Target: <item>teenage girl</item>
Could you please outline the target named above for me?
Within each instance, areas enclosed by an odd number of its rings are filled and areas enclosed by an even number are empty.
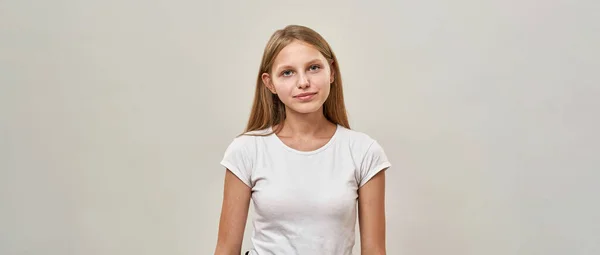
[[[390,165],[385,153],[379,143],[367,135],[350,129],[344,102],[340,69],[335,55],[328,43],[316,32],[304,26],[290,25],[274,33],[266,45],[258,74],[253,104],[248,124],[244,133],[233,140],[225,152],[221,163],[225,168],[224,193],[215,255],[239,255],[251,199],[255,209],[253,220],[252,249],[244,254],[255,255],[350,255],[355,244],[355,228],[358,208],[359,229],[362,255],[385,254],[385,171]]]

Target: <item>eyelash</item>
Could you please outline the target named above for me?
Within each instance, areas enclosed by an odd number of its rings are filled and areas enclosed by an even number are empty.
[[[313,64],[315,65],[312,65],[308,68],[310,69],[314,67],[318,68],[314,71],[321,69],[321,66],[317,64]],[[281,72],[281,76],[282,76],[286,77],[285,73],[288,72],[292,72],[292,70],[285,70]]]

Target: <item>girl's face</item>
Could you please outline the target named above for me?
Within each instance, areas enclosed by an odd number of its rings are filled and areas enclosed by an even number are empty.
[[[315,112],[321,109],[322,106],[328,97],[330,90],[330,85],[333,81],[334,74],[331,69],[330,64],[322,54],[310,44],[300,41],[294,41],[282,49],[273,62],[272,70],[270,74],[266,73],[262,74],[262,80],[269,90],[278,95],[279,99],[285,104],[287,110],[305,114]]]

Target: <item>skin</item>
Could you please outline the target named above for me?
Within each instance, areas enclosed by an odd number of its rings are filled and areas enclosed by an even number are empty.
[[[302,151],[310,151],[321,147],[326,144],[336,131],[336,125],[325,118],[322,107],[330,92],[330,85],[335,77],[330,64],[321,53],[309,44],[299,41],[294,41],[283,49],[276,57],[271,72],[262,74],[262,79],[264,83],[271,92],[278,95],[279,99],[286,105],[286,118],[283,129],[276,135],[289,147]],[[242,252],[241,248],[251,195],[251,189],[229,171],[226,171],[224,183],[224,194],[219,226],[216,255],[238,255]],[[385,171],[381,171],[358,190],[358,211],[361,247],[361,255],[379,255],[386,254],[385,245]],[[301,99],[296,96],[304,93],[314,93],[310,99]]]

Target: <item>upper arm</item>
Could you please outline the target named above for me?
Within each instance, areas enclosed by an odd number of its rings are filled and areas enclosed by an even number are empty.
[[[225,174],[223,198],[218,233],[217,247],[216,248],[215,254],[228,254],[241,254],[241,247],[248,214],[249,204],[251,196],[251,188],[243,182],[228,169]]]
[[[360,234],[361,246],[361,254],[366,255],[370,255],[374,254],[379,255],[386,254],[386,247],[385,194],[385,172],[391,165],[383,149],[377,141],[372,140],[370,144],[364,153],[357,176],[359,185],[358,192],[358,210]]]
[[[241,252],[241,247],[248,214],[249,204],[251,196],[252,178],[252,173],[254,168],[255,154],[254,137],[248,136],[240,136],[233,140],[227,148],[220,164],[226,168],[225,174],[223,199],[219,224],[218,236],[216,254],[234,254],[239,255]]]
[[[359,224],[362,255],[375,254],[379,255],[386,254],[385,246],[386,246],[385,202],[385,171],[379,171],[378,173],[358,190],[358,204]]]

